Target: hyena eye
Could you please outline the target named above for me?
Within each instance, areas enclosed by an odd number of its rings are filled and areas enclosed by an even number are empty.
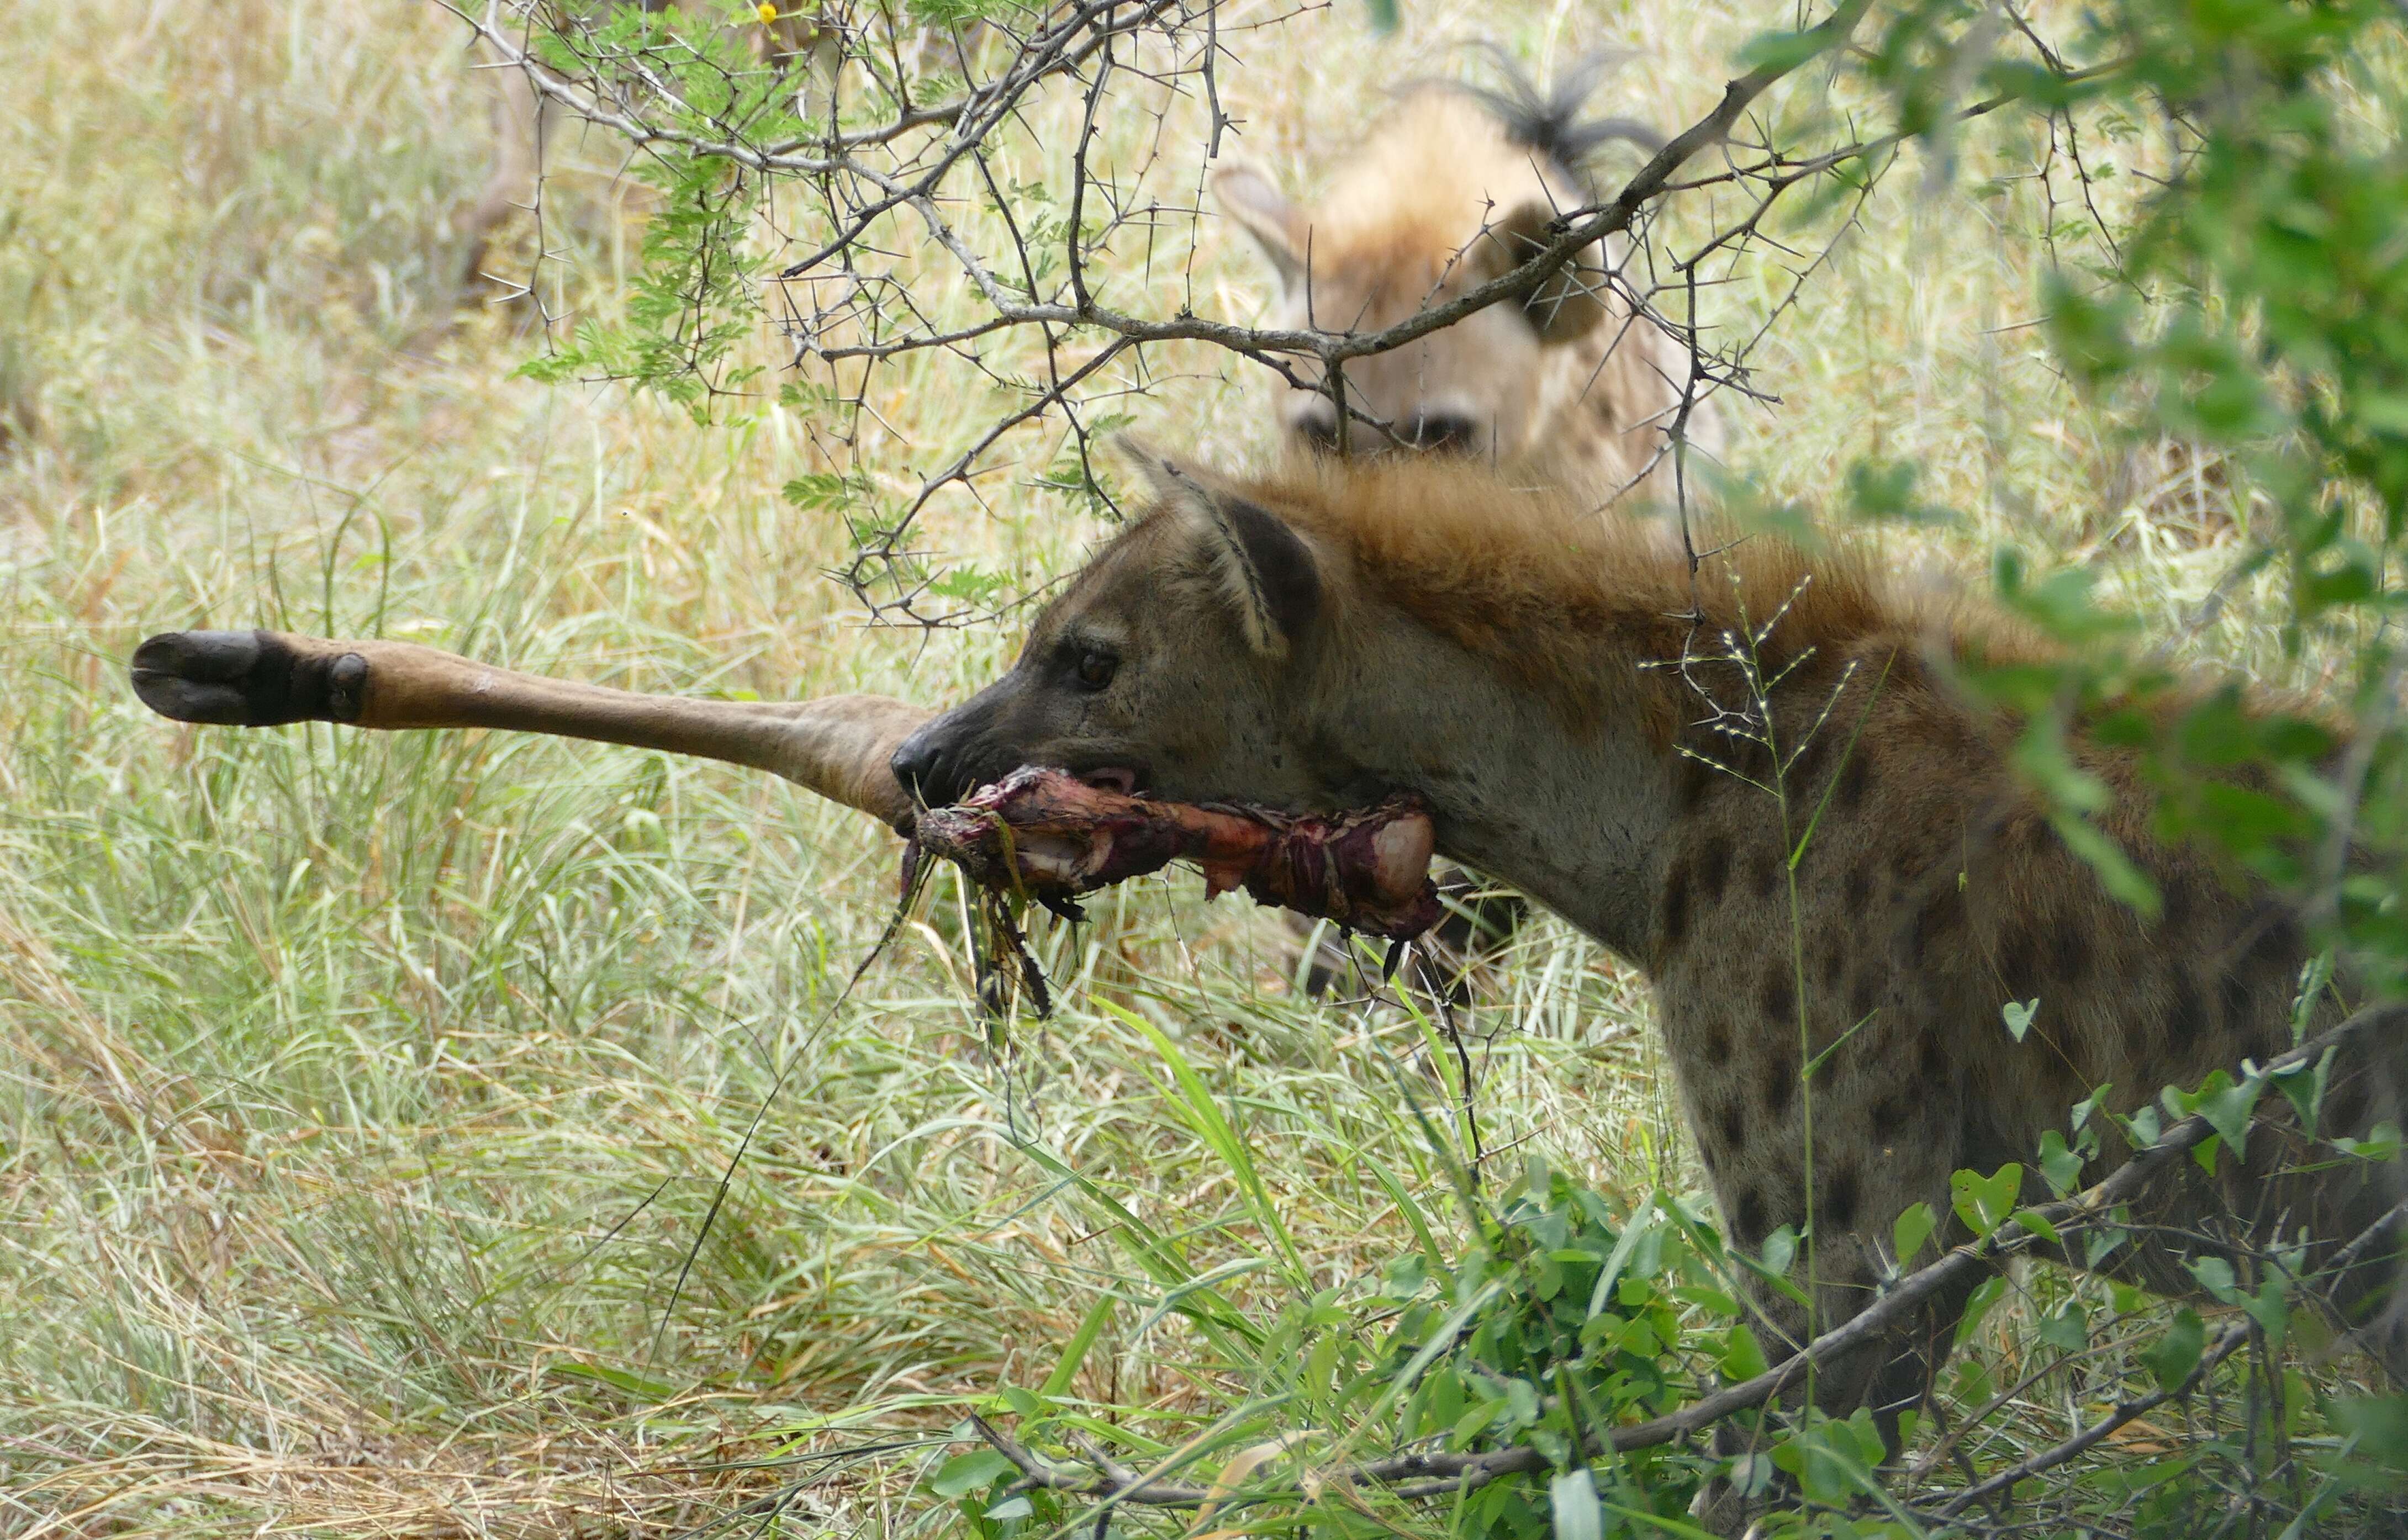
[[[1075,676],[1081,687],[1092,691],[1101,691],[1111,684],[1119,665],[1119,656],[1109,650],[1098,648],[1089,648],[1082,650],[1075,666]]]

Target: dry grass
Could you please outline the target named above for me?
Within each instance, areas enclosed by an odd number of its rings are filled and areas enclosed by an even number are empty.
[[[557,743],[179,730],[136,706],[120,670],[138,636],[169,626],[254,623],[419,637],[494,659],[642,687],[793,696],[853,686],[946,700],[998,666],[1008,637],[864,633],[824,571],[842,533],[786,509],[776,489],[820,461],[811,425],[776,408],[721,432],[611,390],[543,390],[508,374],[538,343],[504,313],[452,315],[449,217],[481,174],[485,102],[442,12],[413,0],[346,7],[97,0],[0,10],[0,45],[22,85],[0,104],[0,552],[11,689],[0,717],[0,1534],[637,1534],[677,1532],[778,1478],[745,1467],[838,1427],[943,1425],[964,1396],[1040,1377],[1099,1296],[1121,1301],[1073,1386],[1143,1428],[1176,1429],[1243,1381],[1175,1317],[1139,1333],[1161,1294],[1100,1203],[1119,1202],[1202,1272],[1268,1257],[1264,1217],[1183,1118],[1130,1010],[1180,1039],[1242,1128],[1305,1266],[1265,1265],[1223,1285],[1250,1306],[1360,1276],[1406,1243],[1383,1170],[1443,1208],[1436,1160],[1396,1087],[1443,1097],[1417,1027],[1294,999],[1261,920],[1172,879],[1118,892],[1079,943],[1051,942],[1068,1008],[996,1054],[967,1005],[960,908],[943,900],[840,1000],[890,910],[893,842],[861,821],[736,770]],[[1999,201],[1923,193],[1906,165],[1759,365],[1782,408],[1742,417],[1735,463],[1779,496],[1823,500],[1856,455],[1915,459],[1928,496],[1972,513],[1933,547],[1961,566],[2001,539],[2092,554],[2160,618],[2205,590],[2236,536],[2211,474],[2174,449],[2128,450],[2057,383],[2026,323],[2039,253]],[[1674,124],[1710,101],[1733,43],[1785,8],[1566,4],[1409,6],[1402,37],[1375,42],[1357,5],[1298,15],[1227,81],[1253,150],[1291,171],[1326,152],[1375,106],[1366,83],[1447,65],[1446,41],[1485,32],[1542,61],[1618,40],[1648,51],[1623,108]],[[1612,1190],[1690,1181],[1636,980],[1560,927],[1535,927],[1484,1020],[1482,1113],[1492,1145],[1539,1147]],[[956,550],[1029,578],[1066,566],[1093,530],[1018,487],[1054,449],[1034,436],[990,481],[995,516],[952,506],[937,529]],[[638,214],[600,142],[570,145],[552,212],[574,260],[567,298],[607,304]],[[885,383],[874,461],[924,465],[989,403],[931,365]],[[1268,437],[1226,365],[1180,354],[1156,413],[1240,455]],[[834,1481],[796,1529],[893,1533],[933,1522],[889,1470]],[[1201,296],[1238,317],[1262,297],[1240,243],[1209,235]],[[1770,301],[1770,286],[1725,292],[1733,317]],[[2258,647],[2238,618],[2200,646]],[[1039,1151],[1077,1168],[1093,1191],[1060,1183]]]

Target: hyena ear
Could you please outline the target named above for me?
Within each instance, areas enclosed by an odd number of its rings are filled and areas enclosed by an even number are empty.
[[[1208,175],[1208,185],[1220,206],[1250,234],[1286,286],[1293,289],[1300,282],[1306,264],[1309,224],[1302,209],[1281,190],[1266,172],[1241,160],[1217,164]]]
[[[1543,344],[1559,345],[1585,336],[1605,320],[1607,278],[1598,244],[1587,246],[1522,301],[1522,308]],[[1559,233],[1550,228],[1557,217],[1545,202],[1531,201],[1519,206],[1485,228],[1470,253],[1477,281],[1485,281],[1503,275],[1552,242]]]
[[[1216,591],[1232,612],[1250,649],[1268,659],[1284,659],[1301,643],[1321,609],[1321,584],[1317,563],[1307,542],[1272,512],[1207,480],[1136,441],[1124,437],[1118,448],[1153,487],[1162,512],[1177,520]]]

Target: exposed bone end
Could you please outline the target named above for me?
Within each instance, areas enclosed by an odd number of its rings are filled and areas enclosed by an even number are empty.
[[[1435,853],[1435,827],[1427,814],[1412,812],[1378,826],[1370,838],[1372,891],[1382,894],[1401,896],[1412,893],[1426,877]]]

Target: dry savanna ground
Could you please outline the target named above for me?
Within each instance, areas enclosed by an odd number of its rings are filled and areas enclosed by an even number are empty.
[[[1211,1362],[1130,1257],[1134,1226],[1255,1307],[1366,1276],[1408,1242],[1399,1193],[1452,1224],[1421,1106],[1445,1111],[1452,1062],[1411,1016],[1299,999],[1264,918],[1174,875],[1113,892],[1084,934],[1044,940],[1062,1010],[993,1042],[971,1005],[959,897],[942,890],[849,989],[892,913],[896,842],[866,821],[740,770],[554,741],[179,729],[134,702],[122,661],[150,631],[207,624],[385,635],[635,688],[796,697],[846,688],[953,700],[1009,657],[1007,633],[875,631],[824,571],[846,554],[842,527],[782,502],[781,484],[827,466],[823,427],[771,404],[714,428],[629,392],[512,378],[545,340],[521,308],[456,307],[450,217],[479,184],[491,134],[456,21],[431,2],[94,0],[0,9],[0,628],[10,683],[0,703],[0,1535],[670,1534],[778,1486],[780,1458],[843,1437],[941,1432],[970,1396],[1048,1378],[1169,1443],[1246,1396],[1245,1365]],[[2170,630],[2236,549],[2235,515],[2209,464],[2121,437],[2055,377],[2028,321],[2042,250],[2032,188],[1931,181],[1906,161],[1756,358],[1773,406],[1737,412],[1732,468],[1775,497],[1824,504],[1858,456],[1914,461],[1926,497],[1966,512],[1915,559],[1971,572],[2003,541],[2098,565],[2120,595]],[[1673,127],[1712,103],[1737,43],[1789,14],[1759,0],[1409,0],[1392,38],[1348,4],[1238,6],[1225,89],[1253,152],[1299,179],[1376,108],[1379,82],[1463,66],[1462,39],[1491,36],[1543,70],[1605,43],[1637,50],[1612,105]],[[1473,1020],[1481,1132],[1491,1150],[1539,1150],[1612,1192],[1695,1187],[1635,978],[1559,925],[1528,930]],[[941,505],[931,543],[1029,587],[1073,563],[1098,526],[1030,483],[1060,448],[1051,428],[1008,439],[972,504]],[[567,135],[549,193],[555,299],[608,311],[648,210],[609,141]],[[1002,397],[928,359],[875,382],[862,463],[898,478],[954,453]],[[1125,408],[1159,438],[1236,462],[1268,445],[1238,366],[1202,349],[1158,355],[1158,389]],[[942,1526],[904,1459],[838,1475],[791,1510],[798,1529],[881,1534]],[[1263,277],[1237,235],[1206,220],[1192,267],[1206,312],[1260,314]],[[1140,1023],[1172,1039],[1251,1149],[1254,1181],[1226,1160]],[[1065,99],[1002,151],[1015,179],[1039,180],[1077,113]],[[1708,300],[1740,327],[1779,296],[1771,267]],[[2244,602],[2189,645],[2235,656],[2262,650]],[[1993,172],[2028,150],[2004,133],[1965,151]],[[2017,1351],[2011,1309],[1985,1350]]]

